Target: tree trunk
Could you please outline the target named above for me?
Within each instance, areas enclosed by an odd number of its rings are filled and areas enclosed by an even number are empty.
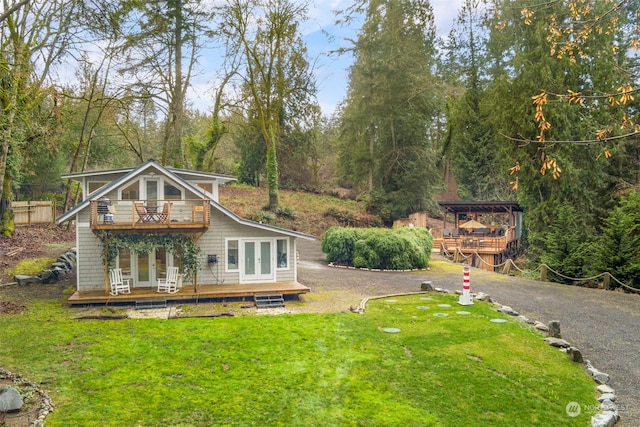
[[[10,86],[9,90],[8,99],[3,99],[2,105],[7,114],[5,126],[2,133],[2,145],[0,151],[0,211],[2,212],[0,216],[0,233],[8,238],[13,234],[14,226],[14,216],[10,204],[12,197],[10,176],[8,176],[7,164],[9,155],[9,148],[13,137],[12,130],[14,125],[16,112],[15,107],[17,100],[17,95],[14,88]]]
[[[174,137],[174,157],[172,160],[175,167],[183,167],[182,133],[184,114],[183,79],[182,70],[182,46],[183,42],[182,33],[183,28],[182,13],[182,0],[177,0],[175,7],[175,54],[174,58],[175,64],[175,83],[173,99],[174,103],[174,115],[173,119]]]
[[[269,136],[266,158],[266,164],[267,180],[269,195],[269,210],[275,212],[279,206],[279,197],[278,174],[276,150],[276,138],[273,134]]]

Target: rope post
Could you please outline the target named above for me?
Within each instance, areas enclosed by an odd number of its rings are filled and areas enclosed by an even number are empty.
[[[546,282],[547,280],[547,267],[545,264],[541,264],[541,268],[540,279],[542,282]]]
[[[604,290],[610,290],[610,281],[611,277],[610,273],[606,272],[604,274],[603,286]]]
[[[504,265],[502,273],[508,275],[510,272],[512,261],[510,258],[507,258],[507,260]]]

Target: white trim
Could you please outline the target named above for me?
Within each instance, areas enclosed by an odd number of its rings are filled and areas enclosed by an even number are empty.
[[[240,273],[240,243],[241,239],[234,237],[226,237],[225,240],[224,256],[225,268],[225,273]],[[229,247],[228,243],[231,241],[236,241],[238,245],[236,248],[237,253],[236,254],[236,262],[237,268],[231,269],[230,270],[228,261],[229,251]]]
[[[276,238],[245,238],[240,239],[239,248],[239,283],[275,283],[277,278],[276,269],[276,259],[275,252]],[[256,271],[254,275],[249,276],[245,274],[245,261],[246,257],[245,250],[245,244],[250,242],[255,243],[254,250],[254,256],[260,256],[261,243],[269,242],[270,250],[269,269],[270,273],[268,276]],[[262,260],[254,263],[257,270],[262,264]]]
[[[276,270],[281,271],[288,271],[291,266],[291,262],[290,258],[291,254],[290,250],[290,239],[287,235],[287,237],[277,238],[275,239],[276,261]],[[278,241],[282,241],[280,240],[285,241],[286,266],[282,267],[279,266],[278,257]]]

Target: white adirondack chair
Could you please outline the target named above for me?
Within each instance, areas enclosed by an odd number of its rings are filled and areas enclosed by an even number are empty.
[[[123,279],[122,272],[121,268],[115,268],[109,270],[110,288],[110,295],[117,295],[120,293],[127,294],[131,294],[130,283],[130,279]]]
[[[168,267],[166,274],[166,279],[158,279],[158,287],[157,292],[161,292],[174,293],[178,291],[178,267]]]

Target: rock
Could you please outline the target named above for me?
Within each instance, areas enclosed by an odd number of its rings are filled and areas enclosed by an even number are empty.
[[[527,324],[534,324],[534,322],[527,317],[523,315],[519,315],[518,318],[523,322]]]
[[[24,403],[23,398],[17,390],[10,386],[2,386],[0,389],[0,412],[6,412],[17,411],[21,409]]]
[[[68,259],[75,265],[77,261],[77,257],[74,251],[69,250],[63,255]]]
[[[51,283],[55,281],[55,276],[53,271],[51,270],[43,270],[40,275],[42,282],[46,284]]]
[[[569,343],[566,341],[562,339],[552,337],[548,337],[543,340],[548,343],[551,346],[559,348],[567,348],[571,347]]]
[[[591,418],[591,427],[613,427],[616,423],[619,418],[619,416],[616,412],[610,411],[605,412],[597,414]]]
[[[479,301],[483,301],[492,302],[490,296],[487,294],[483,292],[480,292],[475,295],[475,299]]]
[[[544,324],[542,322],[536,321],[534,324],[534,328],[541,331],[546,332],[550,331],[549,330],[549,328]]]
[[[425,281],[421,283],[421,290],[424,291],[434,291],[434,288],[431,281]]]
[[[594,380],[600,384],[608,384],[610,379],[608,374],[601,372],[596,369],[592,367],[587,369],[589,370],[588,371],[591,375]]]
[[[595,389],[598,391],[598,392],[603,394],[608,393],[614,393],[614,389],[608,385],[604,384],[600,385]]]
[[[62,262],[64,262],[67,266],[68,269],[72,269],[74,264],[74,262],[65,254],[64,254],[60,256],[57,261]]]
[[[54,274],[56,278],[56,281],[61,280],[66,278],[68,274],[66,269],[55,267],[53,270]]]
[[[567,352],[569,356],[572,361],[577,363],[581,363],[584,361],[581,352],[575,347],[572,346],[567,349]]]
[[[549,329],[548,334],[552,337],[557,338],[561,338],[560,323],[559,321],[555,320],[551,320],[548,325]]]
[[[16,275],[15,277],[14,275],[14,280],[19,284],[17,285],[37,284],[41,284],[42,282],[40,278],[38,277],[29,276],[23,275]]]
[[[63,262],[54,262],[56,263],[52,263],[51,266],[53,268],[59,268],[65,270],[70,270],[71,268],[67,263]]]
[[[616,398],[615,394],[611,393],[605,393],[598,397],[598,401],[602,403],[603,402],[606,400],[608,400],[612,402],[615,402]]]
[[[602,401],[600,406],[603,411],[607,411],[616,412],[617,410],[617,406],[613,401],[606,399]]]
[[[609,375],[601,372],[594,367],[593,366],[589,360],[587,360],[586,363],[587,370],[594,380],[600,384],[608,384],[609,380]]]
[[[502,307],[498,309],[498,311],[506,314],[514,316],[518,316],[519,314],[519,313],[508,306],[502,306]]]

